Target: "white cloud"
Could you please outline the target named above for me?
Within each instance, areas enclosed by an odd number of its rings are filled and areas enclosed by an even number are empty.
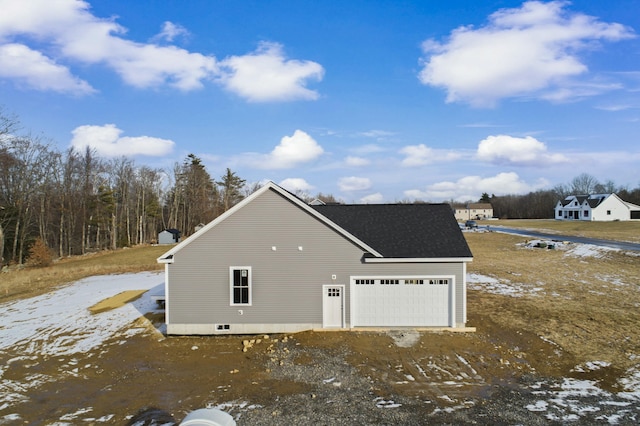
[[[436,162],[449,161],[455,160],[461,157],[461,154],[452,151],[440,150],[435,150],[423,144],[412,145],[402,148],[399,152],[405,156],[401,163],[404,167],[416,167]]]
[[[188,37],[190,34],[188,30],[179,24],[175,24],[169,21],[165,21],[162,26],[161,32],[155,36],[152,40],[157,41],[165,40],[168,42],[173,42],[175,38],[180,37]]]
[[[96,92],[87,82],[72,75],[67,67],[57,64],[51,59],[41,53],[21,44],[11,43],[0,46],[0,77],[12,79],[30,88],[38,90],[83,95]]]
[[[105,64],[119,74],[127,84],[143,88],[167,84],[182,90],[190,90],[202,87],[202,80],[213,76],[217,69],[215,58],[197,53],[192,53],[174,46],[161,46],[133,42],[122,38],[127,31],[111,19],[104,19],[93,16],[87,3],[83,1],[65,0],[54,1],[42,0],[33,0],[26,2],[19,0],[3,0],[0,22],[0,40],[28,36],[47,41],[42,48],[65,59],[87,64]]]
[[[306,87],[307,82],[311,80],[319,81],[323,78],[324,70],[322,66],[315,62],[286,59],[281,45],[277,43],[262,42],[256,51],[250,54],[225,58],[220,64],[224,72],[220,75],[219,80],[226,89],[250,101],[255,102],[294,100],[316,100],[319,96],[317,92]]]
[[[281,181],[279,185],[288,190],[295,193],[300,191],[302,192],[306,192],[315,188],[311,185],[304,179],[300,178],[288,178]]]
[[[90,125],[84,125],[78,127],[72,131],[73,137],[70,145],[77,150],[81,151],[88,147],[96,150],[98,154],[111,157],[139,155],[154,156],[162,156],[171,153],[175,144],[173,141],[169,140],[146,136],[132,137],[121,137],[122,130],[117,128],[114,124],[107,124],[102,126]]]
[[[83,65],[106,66],[118,74],[126,84],[140,88],[149,88],[167,85],[185,91],[201,89],[206,81],[214,81],[249,101],[282,101],[304,99],[312,100],[318,98],[318,93],[305,87],[308,80],[321,80],[324,72],[323,67],[315,62],[285,59],[281,45],[274,43],[262,43],[257,51],[245,55],[226,58],[220,65],[214,56],[189,51],[175,46],[136,42],[125,38],[127,29],[116,23],[115,18],[101,18],[93,15],[87,2],[79,0],[0,0],[0,46],[5,46],[5,56],[7,48],[23,45],[27,47],[20,52],[23,68],[19,73],[14,69],[1,75],[40,90],[54,90],[77,94],[91,92],[89,84],[72,75],[71,67],[78,64]],[[166,21],[161,32],[151,40],[172,42],[176,37],[189,35],[185,27]],[[38,75],[41,81],[36,84],[34,75]],[[30,43],[38,41],[37,49]],[[63,61],[66,66],[56,65]]]
[[[422,44],[425,57],[419,77],[422,83],[447,89],[447,102],[464,101],[476,106],[493,106],[499,99],[518,96],[534,96],[554,100],[565,100],[574,96],[587,96],[611,89],[609,85],[600,86],[571,80],[588,71],[578,56],[579,52],[592,47],[592,42],[601,40],[614,41],[633,37],[633,30],[617,23],[604,23],[593,17],[578,13],[571,13],[565,10],[568,2],[560,1],[544,2],[528,1],[519,8],[502,9],[489,16],[489,23],[480,29],[469,26],[456,28],[444,44],[430,39]]]
[[[380,193],[374,193],[361,198],[360,202],[364,204],[377,204],[381,203],[384,199],[383,195]]]
[[[345,158],[345,163],[347,166],[358,167],[365,166],[370,164],[369,160],[365,158],[353,156],[349,156]]]
[[[479,199],[482,193],[486,193],[498,195],[515,194],[521,194],[530,192],[545,187],[550,183],[542,179],[532,185],[525,182],[514,172],[507,173],[500,173],[495,176],[485,178],[480,176],[468,176],[461,178],[454,182],[448,181],[441,182],[430,185],[424,190],[415,189],[404,191],[404,195],[409,198],[430,201],[439,201],[446,200],[465,201]]]
[[[284,136],[279,143],[269,154],[261,155],[249,154],[248,160],[254,167],[262,169],[285,169],[294,167],[314,160],[323,154],[324,150],[310,135],[301,130],[296,130],[292,136]]]
[[[144,88],[156,87],[165,84],[184,91],[199,89],[203,87],[202,81],[212,77],[217,70],[217,66],[215,58],[197,53],[191,53],[183,49],[172,46],[143,45],[126,41],[115,40],[112,47],[120,53],[104,58],[108,63],[121,77],[127,83],[135,87]]]
[[[339,179],[338,184],[339,189],[344,192],[359,191],[367,190],[371,187],[371,183],[370,179],[366,178],[352,176],[350,177],[344,177]]]
[[[568,158],[561,154],[554,154],[548,153],[547,148],[545,144],[530,136],[523,138],[514,137],[506,135],[497,135],[488,137],[479,143],[477,153],[477,158],[484,161],[496,164],[527,165],[545,166],[551,164],[562,163],[569,162]]]
[[[400,150],[400,153],[406,156],[402,161],[402,165],[410,167],[424,165],[432,161],[433,149],[428,147],[423,144],[419,144],[421,145],[407,146]]]

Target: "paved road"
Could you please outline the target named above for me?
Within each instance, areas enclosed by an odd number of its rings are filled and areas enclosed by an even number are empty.
[[[554,234],[550,234],[534,231],[522,229],[510,228],[499,226],[490,226],[486,227],[480,227],[496,232],[500,232],[546,239],[562,241],[568,241],[576,243],[589,244],[613,248],[630,251],[640,251],[640,244],[636,243],[624,242],[591,238]]]

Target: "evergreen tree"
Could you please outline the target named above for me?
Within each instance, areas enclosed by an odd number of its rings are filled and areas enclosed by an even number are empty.
[[[223,212],[228,210],[244,198],[243,191],[246,181],[237,176],[236,173],[227,168],[226,173],[222,176],[219,184],[220,188],[220,194],[222,201]]]

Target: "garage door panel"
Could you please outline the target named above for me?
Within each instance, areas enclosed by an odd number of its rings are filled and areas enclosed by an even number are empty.
[[[450,315],[450,286],[454,284],[452,278],[427,279],[421,278],[422,284],[416,284],[417,279],[399,279],[399,284],[381,284],[386,280],[377,278],[366,278],[367,284],[358,284],[366,279],[353,279],[352,294],[354,301],[353,326],[448,326]]]

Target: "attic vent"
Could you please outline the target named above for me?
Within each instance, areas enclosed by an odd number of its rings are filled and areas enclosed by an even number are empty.
[[[230,325],[228,324],[218,324],[217,326],[216,324],[216,329],[220,331],[226,330],[230,330]]]

